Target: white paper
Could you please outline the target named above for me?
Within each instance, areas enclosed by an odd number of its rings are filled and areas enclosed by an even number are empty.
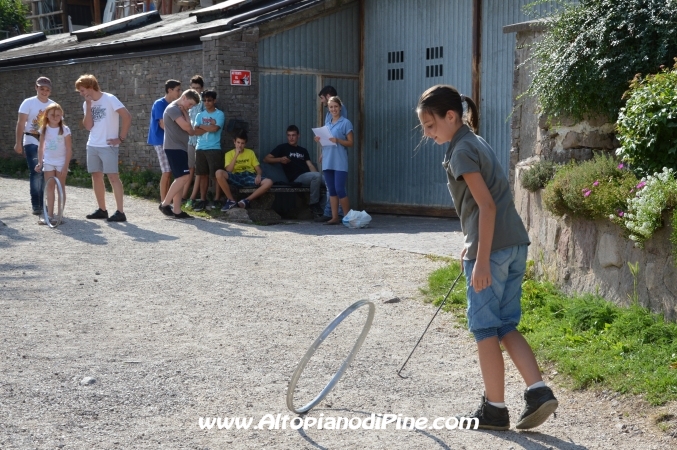
[[[312,130],[316,136],[320,137],[320,144],[323,146],[336,146],[337,144],[329,140],[329,139],[334,137],[327,126],[319,128],[312,128]]]

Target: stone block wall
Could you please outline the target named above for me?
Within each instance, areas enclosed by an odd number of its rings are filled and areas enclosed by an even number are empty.
[[[192,76],[203,71],[203,51],[182,51],[170,54],[122,59],[109,59],[102,57],[99,61],[77,64],[68,64],[0,72],[0,85],[5,87],[0,104],[7,113],[5,120],[0,121],[0,157],[18,156],[13,151],[15,140],[15,128],[19,106],[24,99],[35,95],[34,82],[40,76],[46,76],[52,80],[53,86],[51,98],[64,108],[66,124],[71,128],[73,135],[73,157],[84,164],[86,157],[86,145],[88,133],[81,124],[83,116],[83,100],[75,90],[74,83],[80,75],[90,73],[96,76],[103,91],[116,95],[130,112],[132,116],[132,125],[126,141],[120,148],[120,160],[123,165],[159,170],[156,153],[152,147],[146,144],[151,110],[153,102],[164,95],[164,82],[171,78],[180,80],[186,88]]]
[[[514,186],[516,206],[530,235],[529,259],[534,260],[536,273],[542,278],[554,282],[566,292],[598,294],[608,300],[621,305],[629,305],[634,291],[634,278],[627,263],[639,263],[639,273],[637,277],[637,293],[640,304],[664,315],[671,320],[677,320],[677,269],[672,253],[672,245],[669,240],[671,229],[666,216],[664,224],[646,244],[644,250],[634,246],[634,242],[628,239],[617,225],[605,220],[593,221],[565,216],[557,218],[543,208],[540,191],[531,194],[517,181]],[[530,167],[529,162],[525,161],[516,166],[516,177],[518,181],[521,173]]]
[[[554,216],[544,209],[541,199],[541,192],[530,193],[520,185],[520,174],[536,161],[544,158],[563,163],[572,159],[583,160],[591,158],[595,152],[613,152],[619,145],[614,132],[614,124],[603,118],[593,118],[577,123],[566,119],[556,124],[549,124],[535,99],[521,96],[530,85],[533,66],[530,58],[530,46],[542,36],[543,28],[537,21],[508,26],[505,32],[515,32],[517,40],[513,86],[513,97],[511,173],[516,207],[525,224],[531,240],[528,258],[534,261],[537,275],[555,283],[566,292],[597,294],[620,305],[629,305],[634,291],[634,278],[627,263],[639,263],[636,291],[640,304],[661,313],[671,320],[677,320],[677,272],[669,238],[671,231],[668,221],[646,244],[644,249],[636,248],[617,225],[607,221],[594,221],[577,218]]]

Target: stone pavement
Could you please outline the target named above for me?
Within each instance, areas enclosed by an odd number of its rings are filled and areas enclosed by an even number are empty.
[[[313,222],[296,222],[274,225],[268,229],[279,229],[295,233],[306,234],[312,236],[326,236],[331,239],[335,239],[356,244],[389,248],[416,253],[443,256],[450,256],[458,258],[463,247],[463,238],[459,219],[373,214],[369,227],[361,229],[350,229],[342,225],[327,226]]]

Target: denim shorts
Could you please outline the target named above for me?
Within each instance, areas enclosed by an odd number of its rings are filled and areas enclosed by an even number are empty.
[[[526,269],[527,245],[519,245],[492,252],[490,256],[491,286],[477,293],[470,284],[472,273],[476,260],[464,260],[463,264],[467,285],[467,297],[468,301],[467,314],[469,330],[473,333],[477,342],[497,335],[500,341],[505,335],[516,329],[521,317],[521,304],[522,282]]]

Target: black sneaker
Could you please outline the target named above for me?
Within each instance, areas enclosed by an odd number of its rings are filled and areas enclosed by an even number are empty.
[[[315,218],[314,221],[317,222],[326,222],[332,219],[331,218],[330,216],[321,215],[321,216]]]
[[[526,406],[520,417],[515,429],[530,429],[538,426],[545,422],[550,415],[554,413],[558,406],[558,402],[550,388],[546,386],[529,390],[525,390],[524,395]]]
[[[319,202],[318,203],[310,204],[309,207],[312,213],[317,216],[323,215],[324,210],[322,209],[324,208],[320,207]]]
[[[174,214],[174,218],[179,219],[194,219],[194,217],[190,215],[183,211],[182,212],[178,214]]]
[[[126,215],[123,212],[117,211],[112,215],[112,216],[107,219],[108,222],[124,222],[128,219],[126,219]]]
[[[196,200],[193,205],[193,210],[196,212],[200,212],[204,210],[205,208],[205,201],[201,200]]]
[[[159,206],[159,210],[165,215],[171,217],[174,215],[172,205],[170,205],[162,206],[162,203],[160,203]]]
[[[43,213],[43,208],[41,207],[33,207],[32,210],[32,214],[35,215],[39,215]]]
[[[108,214],[107,210],[105,211],[99,208],[91,214],[87,215],[86,218],[89,219],[108,219]]]
[[[481,403],[475,412],[461,417],[456,417],[459,421],[459,428],[461,428],[460,422],[462,418],[466,419],[465,423],[467,424],[469,419],[477,419],[478,427],[480,429],[499,430],[508,430],[510,427],[509,413],[507,408],[499,408],[488,403],[483,394]],[[471,420],[469,423],[470,429],[474,429],[475,420]]]

